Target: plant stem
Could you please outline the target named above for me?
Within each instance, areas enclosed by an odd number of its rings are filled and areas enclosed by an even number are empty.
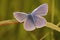
[[[0,21],[0,26],[11,25],[9,24],[14,24],[19,23],[15,20],[7,20],[3,21]]]
[[[0,21],[0,26],[4,26],[12,24],[15,24],[20,23],[18,21],[14,20],[6,20],[4,21]],[[56,30],[59,32],[60,32],[60,28],[56,25],[52,24],[54,23],[47,22],[46,27]]]
[[[54,8],[55,4],[55,0],[52,0],[52,11],[51,18],[51,22],[54,23],[54,15],[55,11]],[[51,34],[51,40],[55,40],[54,37],[54,33],[52,29]],[[52,27],[53,27],[53,26],[52,25]]]

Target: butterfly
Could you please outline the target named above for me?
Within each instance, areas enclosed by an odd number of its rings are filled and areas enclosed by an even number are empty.
[[[49,4],[45,3],[39,6],[30,13],[32,14],[28,14],[24,12],[14,12],[13,14],[16,20],[20,22],[20,23],[23,22],[24,22],[24,29],[27,31],[32,31],[36,29],[37,28],[41,28],[45,26],[46,26],[46,22],[47,22],[45,18],[41,16],[45,16],[48,12],[48,5]]]

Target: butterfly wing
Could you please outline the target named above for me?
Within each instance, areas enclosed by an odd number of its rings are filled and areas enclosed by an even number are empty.
[[[33,22],[29,19],[27,18],[24,22],[24,29],[27,31],[31,31],[35,29]]]
[[[23,12],[14,12],[13,14],[17,21],[21,22],[25,21],[24,20],[27,16],[27,14]]]
[[[34,26],[35,24],[36,28],[40,28],[46,26],[46,22],[45,18],[36,16],[33,17],[34,21]]]
[[[43,4],[38,7],[34,10],[32,12],[33,15],[44,16],[47,14],[48,10],[48,4],[44,3],[46,4]]]

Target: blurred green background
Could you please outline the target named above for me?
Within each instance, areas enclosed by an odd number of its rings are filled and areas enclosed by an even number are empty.
[[[14,19],[13,14],[13,12],[18,12],[16,11],[22,12],[31,13],[35,8],[44,3],[48,3],[49,8],[49,12],[48,13],[45,17],[49,23],[50,22],[51,22],[57,25],[60,21],[60,0],[0,0],[0,21],[9,20]],[[20,24],[20,23],[16,24],[13,24],[5,26],[0,26],[0,40],[40,40],[42,37],[42,40],[60,40],[60,33],[58,31],[50,29],[50,28],[45,27],[38,29],[37,29],[33,31],[29,32],[25,30],[24,31],[23,23]],[[48,34],[48,35],[47,36],[47,34]],[[45,37],[44,38],[44,36],[45,36]]]

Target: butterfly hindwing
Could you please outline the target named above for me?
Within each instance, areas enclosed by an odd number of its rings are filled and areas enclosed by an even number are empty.
[[[40,28],[46,26],[46,22],[45,18],[44,18],[40,16],[41,17],[35,16],[33,17],[34,21],[34,24],[36,28]]]
[[[31,31],[35,29],[35,27],[32,21],[28,18],[24,21],[24,29],[28,31]]]

